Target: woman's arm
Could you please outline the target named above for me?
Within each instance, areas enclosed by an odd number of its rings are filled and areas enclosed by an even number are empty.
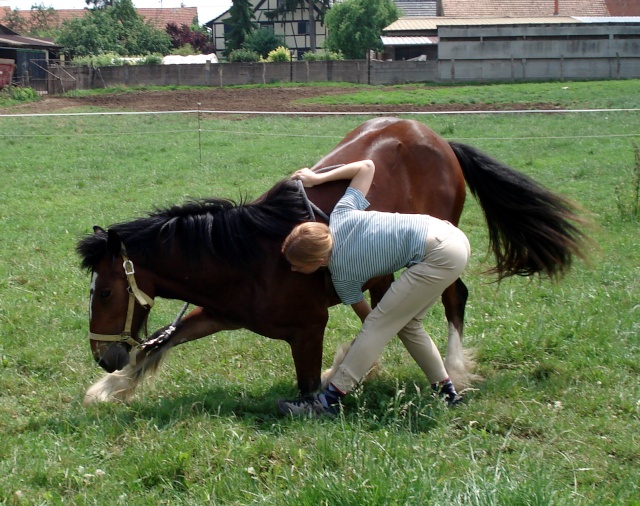
[[[292,179],[300,179],[305,187],[311,187],[331,181],[350,179],[350,186],[358,190],[366,196],[371,186],[375,172],[375,164],[370,160],[360,160],[362,161],[353,162],[323,173],[316,173],[307,168],[300,169],[292,175]]]
[[[352,308],[363,324],[370,311],[372,311],[370,306],[366,299],[363,299],[359,302],[351,305]]]

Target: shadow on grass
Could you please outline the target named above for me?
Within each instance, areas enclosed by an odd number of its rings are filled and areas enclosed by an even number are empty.
[[[61,434],[82,432],[83,427],[102,426],[113,434],[126,432],[128,427],[144,421],[161,429],[193,419],[209,418],[230,420],[267,431],[280,431],[282,426],[294,426],[302,421],[312,423],[341,423],[358,426],[367,430],[389,429],[420,433],[429,432],[444,418],[448,418],[447,409],[440,399],[434,399],[428,386],[400,382],[388,379],[376,379],[367,383],[366,388],[357,389],[345,399],[342,412],[338,419],[283,416],[276,411],[276,400],[282,398],[296,398],[289,382],[280,382],[260,391],[248,392],[240,387],[214,386],[163,397],[153,390],[140,392],[132,403],[100,403],[85,407],[78,402],[73,402],[68,411],[30,420],[24,430],[36,433],[44,429]]]

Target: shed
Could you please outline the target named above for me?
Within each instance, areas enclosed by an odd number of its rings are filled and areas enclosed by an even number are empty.
[[[22,36],[3,25],[0,24],[0,59],[9,59],[15,61],[15,69],[13,80],[18,83],[32,87],[38,91],[45,92],[48,88],[48,71],[49,61],[58,58],[59,51],[62,47],[49,40],[41,38]]]

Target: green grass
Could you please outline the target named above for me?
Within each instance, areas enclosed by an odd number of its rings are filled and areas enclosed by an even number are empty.
[[[154,384],[145,385],[131,404],[80,405],[85,389],[103,374],[91,359],[86,337],[89,278],[80,268],[73,247],[93,226],[131,219],[153,208],[203,196],[255,197],[300,166],[313,164],[366,117],[253,117],[203,118],[200,144],[196,115],[91,116],[0,119],[0,301],[0,504],[272,504],[279,505],[356,504],[509,504],[640,504],[640,415],[640,237],[637,220],[621,214],[614,188],[632,185],[635,159],[631,135],[640,133],[640,114],[633,112],[558,115],[418,116],[440,134],[478,147],[579,203],[594,223],[589,263],[578,262],[563,281],[509,279],[496,286],[483,272],[488,266],[486,227],[476,202],[469,196],[461,224],[472,242],[473,256],[464,279],[470,289],[465,343],[478,349],[479,370],[485,377],[462,408],[450,411],[429,399],[427,381],[396,340],[385,349],[383,373],[347,399],[344,416],[336,420],[295,420],[276,416],[275,399],[295,394],[295,379],[288,345],[242,331],[221,333],[174,350]],[[359,326],[348,308],[334,307],[326,333],[325,361],[328,365],[337,346],[353,337]],[[149,326],[154,329],[171,321],[182,304],[175,301],[158,301]],[[430,313],[424,323],[441,347],[447,333],[440,305]],[[619,91],[617,81],[594,86],[593,104]],[[515,101],[518,86],[502,100]],[[446,88],[453,94],[463,94],[464,88]]]
[[[365,87],[353,93],[340,96],[330,96],[319,99],[309,99],[305,102],[351,105],[387,104],[392,105],[412,104],[421,106],[459,104],[473,105],[484,104],[492,105],[511,104],[520,104],[523,108],[528,109],[542,103],[548,107],[576,109],[585,108],[640,108],[640,84],[638,80],[623,80],[625,81],[570,82],[476,85],[458,86],[425,84],[405,85],[385,87]]]

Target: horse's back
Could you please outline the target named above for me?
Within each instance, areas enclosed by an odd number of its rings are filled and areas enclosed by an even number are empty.
[[[460,166],[453,151],[447,142],[425,125],[416,121],[393,118],[377,118],[368,121],[352,131],[328,154],[315,165],[314,169],[365,159],[372,159],[376,166],[376,173],[371,190],[367,196],[373,210],[393,212],[430,214],[457,224],[465,197],[465,182]],[[347,182],[341,182],[323,191],[317,197],[327,203],[330,210],[343,193]],[[316,197],[315,192],[310,192],[310,198]]]

